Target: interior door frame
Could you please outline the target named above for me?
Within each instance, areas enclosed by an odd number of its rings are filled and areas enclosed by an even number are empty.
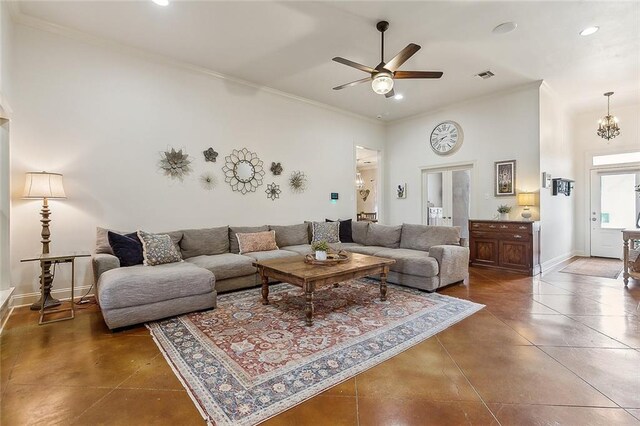
[[[383,150],[381,149],[370,147],[356,143],[353,144],[353,174],[354,190],[353,192],[354,196],[352,200],[353,204],[353,211],[355,212],[353,219],[355,222],[357,213],[357,195],[355,195],[355,179],[357,172],[357,149],[359,148],[377,152],[376,177],[376,191],[378,215],[377,219],[379,223],[383,223],[385,210],[383,183],[384,170],[383,169]]]
[[[469,213],[470,219],[476,215],[475,208],[476,204],[473,195],[477,193],[477,187],[478,183],[477,174],[477,166],[476,161],[466,161],[430,166],[424,166],[420,167],[421,175],[421,224],[427,224],[427,207],[428,200],[426,195],[427,189],[427,176],[429,173],[462,170],[470,169],[471,178],[470,193],[470,211]]]
[[[625,171],[637,169],[640,165],[640,162],[630,163],[626,163],[598,166],[593,166],[593,157],[604,155],[620,154],[638,151],[638,147],[634,145],[622,145],[614,150],[593,150],[585,152],[584,165],[585,163],[583,180],[589,188],[584,190],[583,204],[581,208],[584,214],[582,226],[583,226],[584,238],[583,255],[591,257],[591,197],[592,199],[591,176],[593,171]]]

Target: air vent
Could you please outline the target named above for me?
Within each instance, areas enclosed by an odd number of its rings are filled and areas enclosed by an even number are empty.
[[[488,70],[477,74],[475,75],[483,79],[488,79],[494,76],[495,75],[492,71]]]

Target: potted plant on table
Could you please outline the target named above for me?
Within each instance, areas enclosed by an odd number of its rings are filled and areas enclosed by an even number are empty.
[[[499,219],[502,220],[508,220],[509,217],[508,216],[511,210],[511,206],[507,205],[500,205],[497,209],[498,212],[500,216]]]
[[[316,260],[327,260],[327,253],[329,249],[329,246],[327,242],[323,240],[324,241],[317,241],[312,243],[311,247],[315,252],[315,256]]]

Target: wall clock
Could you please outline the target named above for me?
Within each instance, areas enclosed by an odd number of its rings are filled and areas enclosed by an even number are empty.
[[[461,126],[457,123],[453,121],[443,121],[436,126],[431,133],[430,138],[430,146],[435,153],[439,155],[450,155],[459,149],[463,142],[463,134]]]

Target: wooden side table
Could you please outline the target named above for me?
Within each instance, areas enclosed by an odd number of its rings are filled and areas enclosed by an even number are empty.
[[[623,272],[624,285],[628,286],[629,276],[640,280],[640,270],[633,267],[631,258],[630,257],[630,252],[633,251],[637,252],[640,248],[640,229],[626,229],[622,231],[623,237],[623,255],[624,259]],[[636,265],[640,262],[637,258],[632,261]]]
[[[38,261],[42,272],[41,277],[41,306],[39,311],[40,315],[39,320],[39,325],[41,325],[75,318],[74,286],[75,288],[75,259],[81,257],[89,257],[91,254],[84,252],[73,252],[75,253],[57,254],[53,253],[42,254],[32,257],[21,259],[21,262]],[[71,273],[71,293],[70,308],[57,309],[53,310],[45,310],[45,275],[44,270],[46,266],[56,265],[63,263],[71,263],[72,270]],[[72,312],[70,316],[46,321],[44,319],[45,315],[62,312],[68,312]]]

